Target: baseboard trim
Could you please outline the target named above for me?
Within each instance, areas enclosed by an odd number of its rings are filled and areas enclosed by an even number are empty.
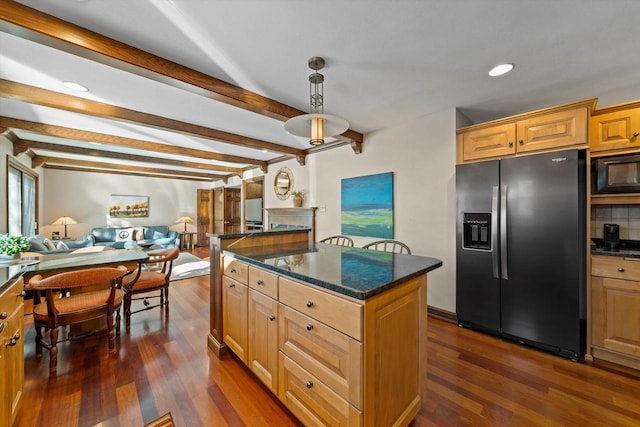
[[[456,313],[430,306],[427,306],[427,315],[452,323],[457,324],[457,317]]]

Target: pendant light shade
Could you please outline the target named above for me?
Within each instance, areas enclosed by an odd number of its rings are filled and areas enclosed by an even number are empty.
[[[288,120],[284,124],[285,130],[292,135],[309,138],[310,144],[315,146],[324,144],[325,137],[331,137],[345,132],[349,127],[349,123],[340,117],[323,113],[323,88],[324,76],[316,71],[325,67],[325,62],[323,58],[318,57],[314,57],[309,60],[308,66],[315,71],[309,76],[310,88],[310,101],[311,113],[294,117]]]

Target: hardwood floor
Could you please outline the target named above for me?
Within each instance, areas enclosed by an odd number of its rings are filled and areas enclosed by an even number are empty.
[[[170,411],[177,426],[291,426],[300,425],[239,361],[230,356],[219,360],[207,351],[209,276],[171,282],[169,318],[165,318],[163,310],[155,309],[133,315],[130,334],[123,330],[116,342],[116,354],[108,355],[106,337],[91,337],[82,342],[63,343],[58,346],[58,374],[50,376],[48,372],[48,352],[39,360],[35,358],[34,331],[31,316],[25,317],[25,384],[23,405],[16,426],[140,426]],[[482,334],[430,317],[428,337],[428,398],[412,425],[417,426],[588,425],[625,426],[640,425],[640,372],[573,362]],[[196,256],[207,256],[207,248],[196,248]]]

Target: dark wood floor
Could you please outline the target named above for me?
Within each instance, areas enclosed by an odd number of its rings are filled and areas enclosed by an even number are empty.
[[[219,360],[207,351],[209,277],[202,277],[172,282],[170,294],[170,314],[167,321],[159,308],[133,315],[130,334],[122,332],[114,355],[108,355],[106,338],[90,338],[83,342],[65,343],[59,346],[57,376],[48,374],[48,353],[39,361],[35,356],[33,324],[30,315],[25,318],[25,384],[23,405],[16,426],[140,426],[170,411],[177,426],[292,426],[300,424],[257,381],[241,363],[231,356]],[[576,426],[640,426],[640,373],[573,362],[507,342],[429,317],[428,374],[428,399],[412,426],[501,426],[505,425]],[[195,255],[207,256],[206,248],[198,248]]]

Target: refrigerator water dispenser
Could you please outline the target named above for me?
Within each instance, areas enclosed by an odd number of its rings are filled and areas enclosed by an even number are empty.
[[[482,250],[491,251],[491,213],[463,213],[463,249],[469,249]]]

